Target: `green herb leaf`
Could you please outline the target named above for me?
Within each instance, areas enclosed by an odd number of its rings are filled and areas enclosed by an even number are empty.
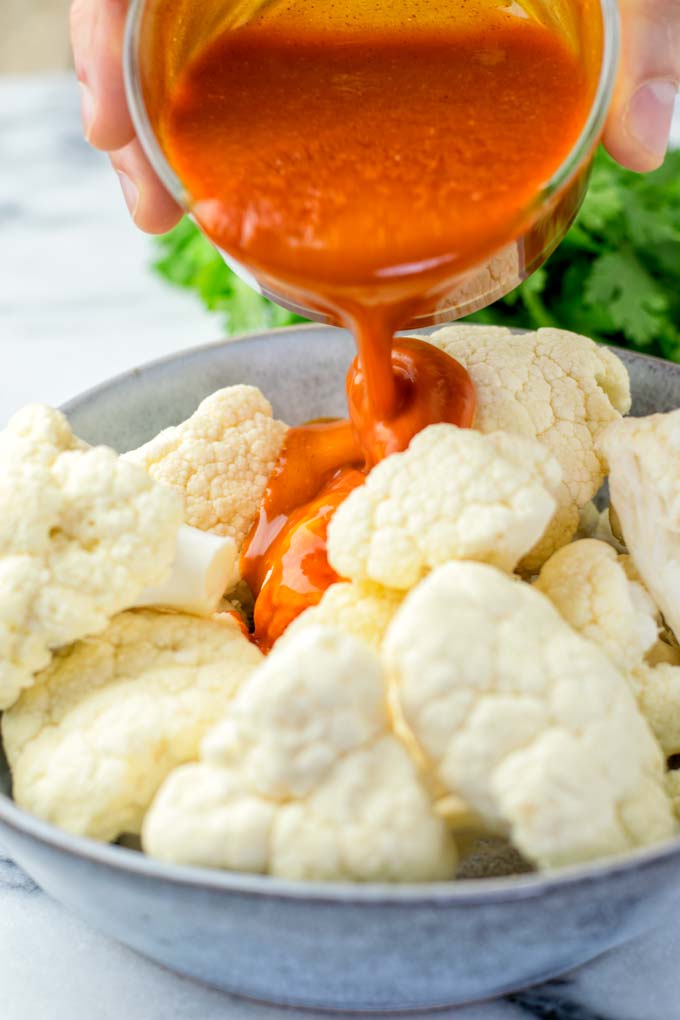
[[[668,309],[668,302],[659,286],[630,249],[601,255],[593,264],[586,282],[584,298],[589,305],[596,307],[602,305],[608,310],[615,328],[619,329],[636,347],[646,348],[652,343],[664,326]]]

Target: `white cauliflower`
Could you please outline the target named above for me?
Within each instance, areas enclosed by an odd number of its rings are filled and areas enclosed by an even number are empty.
[[[669,757],[680,753],[680,666],[665,662],[659,662],[655,665],[641,664],[635,672],[635,681],[639,706],[652,729],[665,755]]]
[[[169,861],[267,873],[287,878],[368,881],[421,881],[454,876],[456,860],[455,848],[443,822],[438,817],[407,753],[391,732],[379,662],[366,646],[337,630],[311,626],[278,645],[239,693],[226,719],[203,741],[201,763],[176,770],[163,785],[143,824],[143,846],[150,855]]]
[[[382,460],[370,473],[365,484],[351,493],[334,515],[328,531],[329,562],[340,575],[356,581],[372,581],[394,589],[407,590],[414,586],[428,571],[452,559],[469,559],[492,563],[511,572],[521,557],[539,540],[554,513],[560,477],[559,466],[540,443],[500,432],[488,436],[442,423],[427,428],[414,437],[407,451]]]
[[[415,882],[449,879],[455,876],[457,859],[453,841],[444,824],[433,812],[428,794],[416,775],[414,766],[404,748],[394,736],[386,735],[340,759],[325,781],[303,802],[291,802],[280,809],[272,834],[272,873],[292,879]]]
[[[536,588],[549,598],[566,621],[577,631],[600,646],[619,669],[627,671],[635,670],[657,641],[659,629],[658,611],[644,585],[629,572],[628,557],[620,555],[608,544],[592,539],[584,539],[562,548],[545,563],[536,582]]]
[[[585,539],[559,550],[544,566],[535,586],[553,602],[565,620],[577,631],[600,646],[608,656],[629,678],[641,709],[666,757],[680,752],[680,652],[660,630],[661,615],[639,577],[629,555],[619,555],[607,544]]]
[[[239,584],[240,570],[239,557],[235,543],[232,538],[213,535],[182,524],[178,532],[174,559],[169,576],[160,584],[146,588],[128,608],[152,607],[170,609],[202,616],[211,616],[219,607],[226,591]]]
[[[509,836],[522,854],[546,868],[614,854],[673,836],[675,824],[664,788],[664,763],[657,744],[639,710],[626,679],[597,646],[574,633],[540,591],[485,564],[451,563],[437,570],[408,596],[388,629],[382,652],[402,713],[442,790],[462,797],[488,825]]]
[[[153,483],[141,469],[120,459],[113,451],[103,447],[90,449],[76,439],[61,412],[33,404],[18,413],[0,435],[0,709],[9,707],[31,682],[34,673],[48,666],[52,650],[103,630],[113,615],[133,605],[146,588],[163,583],[172,569],[182,517],[181,502],[173,492]]]
[[[459,277],[453,290],[445,295],[440,305],[439,321],[450,320],[462,318],[481,307],[485,307],[498,296],[500,290],[505,293],[522,283],[522,261],[518,242],[513,241],[490,259],[486,264],[476,267],[463,276]]]
[[[264,658],[233,621],[219,622],[181,615],[138,611],[117,615],[105,632],[58,653],[49,667],[2,718],[2,731],[5,749],[12,773],[14,799],[21,807],[70,832],[107,842],[124,833],[138,833],[144,814],[161,782],[178,765],[196,759],[203,734],[225,713],[233,694]]]
[[[558,495],[558,510],[542,539],[520,565],[525,573],[534,573],[553,552],[570,541],[579,526],[579,510],[598,492],[606,473],[596,442],[604,428],[631,409],[630,385],[626,368],[612,351],[576,334],[554,329],[542,329],[534,333],[514,334],[506,328],[459,325],[443,329],[428,337],[423,337],[459,361],[468,371],[476,388],[478,405],[475,427],[486,434],[501,430],[538,440],[550,450],[562,468],[562,482]]]
[[[196,528],[235,539],[239,551],[257,516],[261,498],[287,432],[287,425],[272,418],[272,406],[258,389],[251,386],[237,385],[217,391],[203,401],[193,415],[182,424],[166,429],[144,446],[125,455],[130,460],[144,467],[153,479],[177,490],[184,498],[186,522]]]
[[[635,567],[661,611],[671,632],[665,629],[633,673],[640,705],[667,757],[680,752],[680,655],[675,638],[680,627],[680,422],[680,411],[639,419],[627,419],[612,426],[601,436],[600,445],[609,466],[612,507]]]
[[[385,632],[393,616],[403,599],[403,592],[387,589],[375,584],[340,582],[331,586],[323,595],[319,604],[306,610],[288,627],[282,640],[289,640],[310,626],[331,626],[364,642],[378,653]]]
[[[626,545],[639,573],[676,637],[680,635],[680,410],[641,419],[628,418],[611,426],[600,438],[600,447],[609,467],[611,500],[621,526]]]

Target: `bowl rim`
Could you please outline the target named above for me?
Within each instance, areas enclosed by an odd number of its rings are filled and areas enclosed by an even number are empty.
[[[288,880],[269,876],[166,863],[125,847],[102,843],[66,832],[18,807],[9,795],[0,791],[0,834],[5,829],[89,863],[133,874],[142,878],[218,892],[299,901],[340,904],[376,904],[399,907],[410,903],[463,906],[493,901],[498,902],[536,898],[555,890],[565,890],[574,885],[591,883],[652,867],[676,857],[680,864],[680,835],[663,843],[633,850],[622,856],[604,858],[594,862],[566,866],[551,872],[541,872],[492,878],[453,880],[428,883],[361,883]],[[338,335],[347,331],[314,323],[309,323],[235,336],[175,352],[114,376],[68,401],[61,409],[67,414],[106,391],[158,369],[215,351],[302,333],[322,331]],[[656,363],[669,372],[680,373],[680,367],[655,357],[611,347],[626,362]],[[444,327],[436,326],[416,331],[424,335]]]
[[[0,792],[0,832],[9,829],[49,847],[90,864],[101,865],[142,878],[209,891],[287,900],[340,904],[377,904],[397,907],[411,903],[438,905],[468,905],[538,898],[553,891],[567,890],[574,885],[588,884],[655,867],[660,863],[676,858],[680,861],[680,837],[658,844],[630,851],[621,857],[606,858],[590,863],[566,866],[552,872],[537,872],[493,878],[452,880],[427,883],[362,883],[291,880],[264,875],[166,863],[150,857],[141,852],[114,844],[100,843],[90,838],[71,834],[30,814],[17,806],[8,795]]]
[[[345,328],[318,321],[309,321],[290,325],[236,334],[199,344],[163,355],[126,370],[90,387],[63,403],[59,409],[67,416],[85,403],[116,386],[135,379],[148,372],[154,372],[170,366],[174,363],[201,357],[212,352],[246,344],[265,342],[274,337],[284,340],[296,333],[326,332],[336,336],[342,334],[351,340],[351,334]],[[453,322],[443,322],[427,326],[418,326],[396,331],[395,336],[417,336],[430,335],[448,327],[459,325],[483,329],[494,328],[506,328],[515,335],[541,331],[512,327],[492,327],[477,323]],[[655,355],[651,355],[614,345],[600,344],[616,353],[623,362],[639,362],[655,364],[670,372],[680,372],[680,363],[674,363]]]

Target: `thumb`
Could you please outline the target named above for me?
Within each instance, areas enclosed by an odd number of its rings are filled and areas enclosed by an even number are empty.
[[[611,155],[626,167],[636,171],[644,172],[656,169],[663,161],[667,148],[680,75],[680,0],[619,0],[622,25],[622,62],[613,104],[605,131],[604,142]]]

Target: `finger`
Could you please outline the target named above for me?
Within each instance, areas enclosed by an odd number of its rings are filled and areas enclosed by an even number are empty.
[[[182,210],[160,182],[139,143],[136,139],[124,147],[110,154],[111,162],[118,175],[125,200],[134,222],[140,229],[149,233],[163,233],[172,228],[182,216]]]
[[[680,76],[680,0],[620,0],[622,24],[622,61],[614,101],[605,132],[604,143],[613,157],[630,169],[643,172],[656,169],[663,161],[667,149]]]
[[[81,107],[85,136],[90,143],[98,148],[109,151],[123,147],[134,137],[134,130],[127,105],[124,87],[122,57],[127,0],[73,0],[70,13],[71,35],[76,73],[81,87]]]

